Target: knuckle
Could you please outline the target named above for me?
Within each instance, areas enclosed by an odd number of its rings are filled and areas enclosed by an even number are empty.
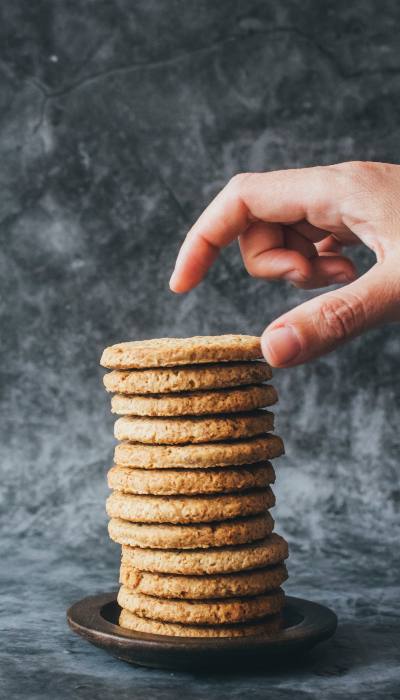
[[[333,166],[338,174],[340,173],[341,177],[344,178],[344,182],[352,186],[360,186],[364,188],[371,184],[371,182],[375,182],[381,173],[380,172],[379,164],[368,161],[360,161],[356,160],[354,161],[350,161],[343,163],[338,166]]]
[[[348,166],[351,171],[361,173],[370,171],[374,166],[374,164],[368,161],[356,160],[352,160],[354,161],[349,161]]]
[[[376,168],[376,163],[368,161],[355,160],[343,162],[332,167],[336,169],[344,170],[354,174],[368,172]]]
[[[236,191],[240,191],[245,181],[252,177],[254,173],[248,172],[244,172],[242,173],[238,173],[231,177],[228,183],[228,187],[232,190]]]
[[[358,183],[367,183],[371,181],[371,178],[375,178],[378,172],[377,164],[367,161],[351,161],[349,165],[349,175],[350,179]]]
[[[366,314],[363,301],[358,297],[354,295],[348,296],[333,296],[326,300],[319,311],[317,321],[320,332],[323,337],[336,341],[341,341],[353,335],[355,331],[361,329],[365,322]]]

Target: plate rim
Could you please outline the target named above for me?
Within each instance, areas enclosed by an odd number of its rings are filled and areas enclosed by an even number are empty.
[[[256,651],[257,649],[290,647],[301,642],[308,648],[332,636],[336,631],[338,620],[335,612],[323,604],[292,596],[286,596],[285,608],[292,608],[304,618],[296,624],[283,629],[272,635],[261,634],[242,637],[205,638],[199,637],[194,638],[160,635],[126,630],[108,620],[100,613],[105,606],[117,602],[117,591],[93,594],[73,603],[67,610],[67,621],[72,630],[89,641],[96,643],[101,639],[118,645],[120,651],[139,648],[143,651],[160,650],[164,649],[189,654],[194,651],[199,652],[222,652],[237,650]],[[319,626],[314,625],[318,619]],[[321,626],[321,616],[324,622]]]

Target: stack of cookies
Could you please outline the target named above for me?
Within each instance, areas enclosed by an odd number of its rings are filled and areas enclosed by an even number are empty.
[[[230,637],[273,632],[280,628],[284,596],[281,585],[288,576],[284,562],[288,555],[287,542],[273,531],[274,521],[269,511],[276,501],[270,485],[275,481],[275,472],[269,460],[283,453],[283,441],[273,433],[273,414],[263,408],[277,402],[276,390],[267,382],[271,377],[271,369],[261,358],[260,339],[252,336],[227,335],[176,339],[170,338],[122,343],[106,348],[100,363],[113,371],[103,377],[106,390],[113,393],[112,412],[120,415],[115,424],[115,437],[120,441],[115,450],[115,463],[108,473],[109,486],[113,491],[107,502],[110,538],[123,546],[118,601],[122,609],[119,622],[122,627],[141,632],[193,637]]]

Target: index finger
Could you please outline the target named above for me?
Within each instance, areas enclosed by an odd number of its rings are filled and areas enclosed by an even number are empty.
[[[249,224],[257,220],[290,224],[307,218],[311,202],[321,204],[333,189],[326,186],[326,176],[329,166],[288,170],[263,173],[248,173],[235,176],[207,207],[187,235],[178,255],[174,271],[170,281],[170,288],[176,292],[187,292],[201,281],[221,250],[244,232]]]

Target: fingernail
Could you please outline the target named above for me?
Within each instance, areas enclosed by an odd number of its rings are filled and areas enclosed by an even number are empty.
[[[283,275],[283,279],[295,283],[305,283],[307,280],[307,278],[297,270],[291,270]]]
[[[263,349],[268,360],[275,366],[285,365],[293,361],[299,354],[301,350],[300,340],[294,330],[291,326],[283,326],[267,332],[263,335],[262,342]]]
[[[174,286],[176,275],[174,270],[170,278],[169,282],[169,286],[172,291],[174,291]]]
[[[352,281],[353,279],[352,277],[344,273],[341,273],[333,277],[333,283],[347,283]]]

